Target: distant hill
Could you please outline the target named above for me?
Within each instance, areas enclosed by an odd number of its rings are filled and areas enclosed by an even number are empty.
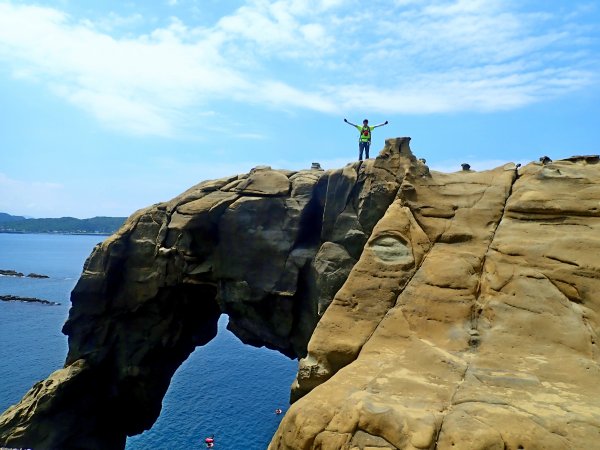
[[[23,220],[27,219],[23,216],[14,216],[6,213],[0,212],[0,223],[7,222]]]
[[[53,218],[35,218],[28,219],[21,216],[14,216],[4,213],[0,213],[0,232],[19,233],[55,233],[78,234],[113,234],[124,222],[126,217],[95,217],[87,219],[79,219],[71,217]]]

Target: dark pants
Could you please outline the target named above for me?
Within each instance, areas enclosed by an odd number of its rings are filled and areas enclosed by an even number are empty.
[[[363,149],[365,153],[365,159],[369,159],[369,152],[370,142],[368,141],[359,141],[359,161],[362,161]]]

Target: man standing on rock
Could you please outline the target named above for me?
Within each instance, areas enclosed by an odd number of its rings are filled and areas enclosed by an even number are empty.
[[[364,150],[366,159],[369,159],[369,150],[371,142],[371,133],[373,129],[389,124],[387,120],[383,123],[378,125],[373,126],[369,126],[367,119],[363,120],[363,125],[361,126],[352,123],[348,121],[344,117],[344,122],[358,129],[360,133],[359,140],[359,161],[362,161],[363,150]]]

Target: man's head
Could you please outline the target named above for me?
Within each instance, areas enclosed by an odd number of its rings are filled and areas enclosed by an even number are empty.
[[[366,119],[363,120],[363,125],[368,125],[368,120]]]

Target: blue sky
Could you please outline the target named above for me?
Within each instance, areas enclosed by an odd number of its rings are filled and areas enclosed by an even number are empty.
[[[388,120],[390,124],[374,131],[371,154],[376,155],[387,137],[411,136],[413,153],[425,159],[433,170],[455,171],[466,161],[475,169],[491,168],[510,161],[527,163],[547,154],[553,159],[600,152],[600,6],[597,1],[485,0],[374,0],[367,2],[336,0],[167,0],[150,2],[101,0],[0,1],[0,211],[36,217],[128,215],[138,208],[171,198],[199,181],[246,172],[258,164],[290,169],[308,168],[314,160],[327,169],[341,167],[357,158],[357,132],[342,122],[344,117],[356,124],[367,117],[372,125]]]

